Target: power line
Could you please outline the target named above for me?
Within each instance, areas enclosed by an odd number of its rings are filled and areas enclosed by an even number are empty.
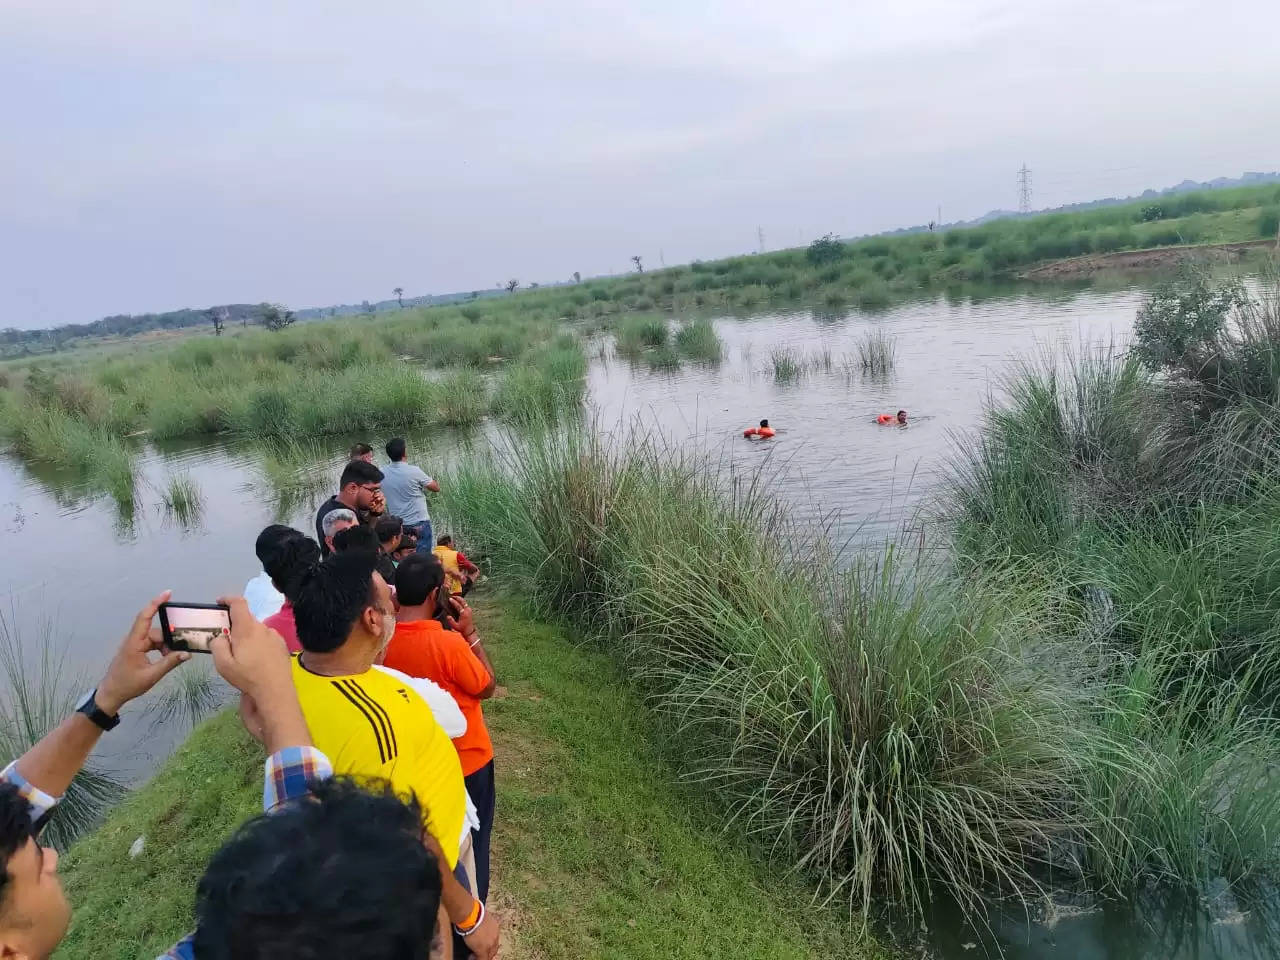
[[[1020,213],[1027,213],[1031,211],[1032,189],[1031,172],[1024,161],[1018,172],[1018,209]]]

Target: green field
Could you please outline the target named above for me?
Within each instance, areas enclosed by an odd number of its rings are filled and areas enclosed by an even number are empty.
[[[499,784],[493,900],[508,931],[503,956],[514,959],[595,957],[630,958],[841,958],[869,960],[886,955],[833,911],[815,907],[803,885],[745,854],[702,794],[676,786],[671,772],[649,742],[647,714],[606,656],[574,646],[562,630],[533,623],[509,603],[484,599],[481,624],[506,692],[485,706],[496,744]],[[65,960],[133,960],[156,955],[190,928],[195,885],[210,854],[261,802],[261,750],[244,734],[233,712],[226,712],[202,725],[149,783],[116,809],[101,828],[75,845],[60,867],[76,913],[70,935],[56,956]],[[145,851],[134,860],[127,852],[137,836],[145,836]]]

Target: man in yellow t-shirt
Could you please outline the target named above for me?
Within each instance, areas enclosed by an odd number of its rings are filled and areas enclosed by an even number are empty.
[[[466,594],[475,576],[479,574],[479,568],[453,546],[452,536],[442,535],[438,540],[438,544],[432,551],[443,567],[446,587],[449,594],[455,596]]]
[[[455,877],[466,816],[466,793],[457,751],[423,699],[400,678],[373,666],[396,629],[395,611],[388,585],[375,571],[372,553],[349,551],[330,557],[301,576],[293,603],[298,638],[303,650],[292,663],[294,684],[315,747],[328,756],[337,775],[386,779],[398,793],[415,795],[426,815],[424,827],[441,852],[442,907],[473,953],[484,960],[496,953],[498,942],[497,922]]]

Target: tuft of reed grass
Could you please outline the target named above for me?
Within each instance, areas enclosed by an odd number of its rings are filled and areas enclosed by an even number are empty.
[[[229,701],[231,691],[214,670],[208,658],[196,657],[172,671],[157,689],[149,695],[147,713],[153,728],[177,724],[189,731]]]
[[[860,368],[865,374],[880,375],[886,373],[894,368],[896,356],[896,338],[883,329],[873,329],[862,334],[856,344],[857,359]]]
[[[645,356],[646,363],[651,371],[664,371],[669,372],[680,369],[682,359],[681,354],[676,347],[670,344],[664,344],[649,351]]]
[[[724,348],[712,322],[704,318],[699,318],[685,324],[678,329],[675,336],[676,345],[682,355],[694,361],[705,363],[718,363],[722,360]]]
[[[160,491],[166,515],[175,518],[182,526],[187,527],[199,523],[204,511],[204,499],[197,482],[186,472],[170,475],[165,486]]]
[[[631,358],[638,357],[647,349],[663,346],[668,343],[670,333],[666,320],[660,317],[648,316],[631,316],[624,319],[618,326],[615,338],[615,348],[620,355]]]
[[[804,359],[796,350],[789,348],[775,348],[770,353],[770,362],[772,375],[775,381],[781,383],[788,383],[796,381],[801,375],[805,367]]]
[[[617,653],[660,716],[668,747],[687,777],[706,784],[749,834],[864,913],[879,897],[918,910],[934,881],[971,903],[992,883],[1030,894],[1036,860],[1048,856],[1055,838],[1079,830],[1078,757],[1089,737],[1070,684],[1039,667],[1030,651],[1045,632],[1033,606],[1003,581],[949,582],[903,564],[893,550],[841,574],[830,566],[830,549],[808,541],[747,477],[730,482],[731,496],[704,463],[641,435],[614,447],[589,434],[508,444],[504,460],[468,460],[449,481],[446,509],[502,576],[546,614],[569,617]]]

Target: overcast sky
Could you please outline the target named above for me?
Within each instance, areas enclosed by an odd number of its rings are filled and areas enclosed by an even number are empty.
[[[388,298],[396,285],[410,295],[490,287],[510,277],[543,282],[625,269],[633,253],[653,265],[746,252],[762,227],[768,249],[796,245],[829,231],[849,235],[929,221],[940,204],[945,221],[1016,206],[1015,172],[1023,159],[1032,168],[1036,207],[1280,166],[1280,4],[1273,0],[1022,0],[844,0],[652,0],[648,2],[329,0],[0,0],[0,108],[5,130],[0,172],[0,326],[45,326],[121,313],[268,300],[302,307]]]

